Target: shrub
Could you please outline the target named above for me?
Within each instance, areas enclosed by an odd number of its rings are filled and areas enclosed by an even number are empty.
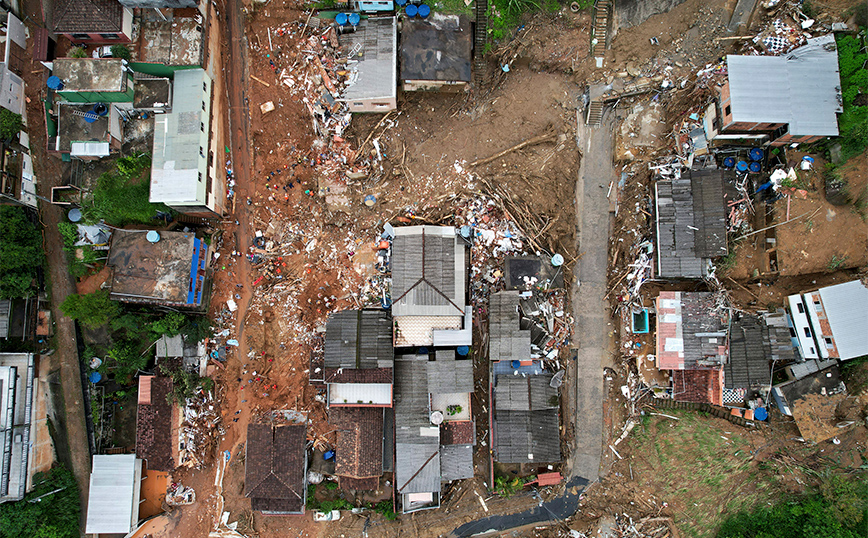
[[[43,262],[42,241],[41,234],[37,229],[28,219],[24,209],[17,206],[5,206],[0,206],[0,298],[11,298],[31,296],[35,294],[35,288],[31,286],[37,269]]]
[[[147,153],[134,157],[125,157],[118,160],[116,170],[105,173],[98,178],[96,187],[86,195],[81,209],[85,223],[95,223],[102,220],[119,225],[132,222],[149,223],[156,215],[157,211],[170,211],[164,204],[152,204],[149,200],[150,182],[141,175],[149,167],[150,157]]]
[[[72,472],[63,467],[56,467],[45,473],[36,473],[33,488],[22,501],[0,504],[0,538],[24,537],[47,538],[76,538],[80,536],[79,531],[80,504],[78,487]]]
[[[68,58],[76,58],[78,59],[85,58],[88,56],[86,48],[77,46],[72,46],[67,53]]]
[[[129,61],[131,60],[131,54],[129,50],[125,45],[119,44],[115,44],[110,47],[111,56],[114,58],[118,58],[123,59]]]
[[[149,327],[152,332],[158,335],[164,335],[170,337],[180,334],[181,330],[187,322],[187,318],[184,314],[176,312],[171,312],[150,323]]]
[[[106,290],[100,290],[92,293],[83,295],[75,294],[69,295],[60,306],[61,311],[67,316],[89,327],[97,327],[105,325],[112,318],[116,316],[120,313],[120,309],[117,303],[109,299],[109,292]]]
[[[845,161],[851,157],[860,153],[868,146],[868,105],[863,104],[868,87],[868,71],[864,67],[868,59],[868,52],[865,47],[864,37],[839,34],[836,39],[838,51],[839,69],[843,101],[843,112],[839,117],[839,128],[842,150],[842,156]]]
[[[20,114],[16,114],[5,108],[0,108],[0,139],[10,139],[16,137],[23,127],[22,117]]]

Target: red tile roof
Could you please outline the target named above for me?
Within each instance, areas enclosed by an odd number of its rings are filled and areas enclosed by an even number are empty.
[[[146,461],[149,469],[168,472],[174,470],[175,466],[173,455],[173,448],[175,441],[173,430],[173,404],[170,400],[173,389],[172,379],[167,377],[141,376],[139,380],[139,404],[137,408],[136,425],[136,456]],[[147,398],[142,398],[145,391]]]
[[[380,477],[362,478],[355,478],[344,476],[339,476],[338,479],[339,485],[343,490],[362,491],[369,491],[378,489]]]
[[[336,368],[326,368],[324,374],[325,383],[393,383],[392,368],[349,369],[347,368],[340,369]]]
[[[674,399],[680,401],[707,403],[718,405],[722,405],[723,382],[723,369],[705,369],[703,370],[672,370],[672,376]]]
[[[382,476],[383,446],[383,409],[371,407],[332,407],[329,412],[329,418],[331,423],[337,430],[336,463],[335,474],[342,477],[359,478],[370,478]]]
[[[449,421],[443,423],[440,427],[440,439],[441,445],[468,444],[475,445],[476,441],[475,434],[475,423],[472,421]]]
[[[119,33],[123,31],[122,15],[124,7],[116,0],[57,0],[54,10],[54,33]]]
[[[563,480],[563,476],[558,472],[552,472],[548,473],[543,473],[539,474],[536,481],[539,486],[545,486],[557,484]]]
[[[245,495],[251,499],[252,509],[266,513],[289,514],[304,514],[306,488],[305,469],[306,458],[305,454],[306,434],[304,425],[296,424],[277,425],[265,424],[249,424],[248,429],[245,462]]]

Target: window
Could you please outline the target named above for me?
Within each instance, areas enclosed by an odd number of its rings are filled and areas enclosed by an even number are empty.
[[[204,122],[201,122],[200,120],[200,131],[203,132],[204,132]]]
[[[823,310],[822,305],[820,301],[814,301],[814,305],[816,313],[817,312],[822,312]]]
[[[362,102],[356,102],[352,104],[354,104],[354,106],[364,106],[364,103]]]
[[[791,337],[795,338],[797,335],[797,334],[793,327],[789,327],[789,331],[791,335]]]
[[[827,349],[832,349],[834,348],[834,344],[831,338],[829,337],[824,337],[824,339],[825,345]]]
[[[78,40],[86,40],[90,39],[90,34],[73,33],[71,38]]]
[[[205,157],[204,150],[200,145],[199,152],[200,156],[204,158]]]
[[[803,303],[799,302],[798,304],[797,302],[797,309],[799,313],[805,313],[805,309]]]
[[[206,82],[203,82],[203,91],[206,92],[208,91],[208,87]]]
[[[811,332],[809,327],[804,327],[804,332],[807,337],[811,337]]]
[[[206,109],[206,104],[203,100],[202,105],[202,110],[205,111]]]
[[[731,106],[729,105],[728,104],[725,108],[724,112],[726,116],[732,115],[731,114]]]
[[[201,184],[202,180],[202,174],[200,171],[198,174],[198,180]]]
[[[118,35],[115,33],[101,33],[99,34],[102,39],[118,39]]]

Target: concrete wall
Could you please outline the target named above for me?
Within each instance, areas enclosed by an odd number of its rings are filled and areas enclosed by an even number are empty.
[[[654,15],[667,12],[684,2],[684,0],[619,0],[614,2],[615,6],[616,28],[627,28],[638,25]]]

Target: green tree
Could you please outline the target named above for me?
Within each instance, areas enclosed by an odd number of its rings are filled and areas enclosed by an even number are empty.
[[[128,384],[134,375],[139,371],[145,369],[150,361],[152,355],[142,350],[142,346],[140,342],[136,340],[131,340],[121,339],[109,350],[107,354],[110,361],[108,367],[114,371],[117,382],[123,385]]]
[[[7,298],[24,297],[34,295],[36,291],[32,284],[38,266],[42,265],[43,255],[41,244],[41,235],[37,228],[28,220],[23,208],[16,206],[0,206],[0,298]]]
[[[22,117],[20,114],[16,114],[5,108],[0,108],[0,139],[7,139],[14,138],[21,131],[23,126]]]
[[[64,467],[55,467],[47,473],[39,473],[34,478],[34,488],[22,501],[0,504],[0,538],[34,537],[39,538],[79,538],[80,499],[77,484],[72,473]],[[39,501],[30,503],[40,497]]]
[[[110,319],[119,315],[120,311],[118,304],[109,298],[109,292],[106,290],[100,290],[92,293],[81,295],[77,294],[69,295],[60,306],[61,311],[67,316],[89,327],[98,327],[106,324]]]
[[[838,49],[839,69],[843,101],[843,112],[839,117],[839,129],[844,160],[862,152],[868,145],[868,105],[863,104],[868,90],[868,71],[864,67],[868,59],[864,38],[860,35],[848,35],[840,34],[836,40]]]
[[[129,223],[149,223],[156,215],[157,211],[170,211],[164,204],[152,204],[149,200],[150,183],[143,174],[150,164],[150,157],[147,153],[133,157],[125,157],[118,160],[116,170],[105,173],[98,178],[96,187],[86,195],[81,208],[85,223],[95,223],[102,220],[118,225]]]
[[[178,335],[187,322],[187,318],[183,313],[171,312],[150,323],[149,327],[151,331],[158,335],[164,335],[170,337]]]
[[[115,44],[110,47],[111,56],[114,58],[118,58],[123,59],[129,61],[131,60],[131,54],[129,50],[125,45],[119,44]]]

